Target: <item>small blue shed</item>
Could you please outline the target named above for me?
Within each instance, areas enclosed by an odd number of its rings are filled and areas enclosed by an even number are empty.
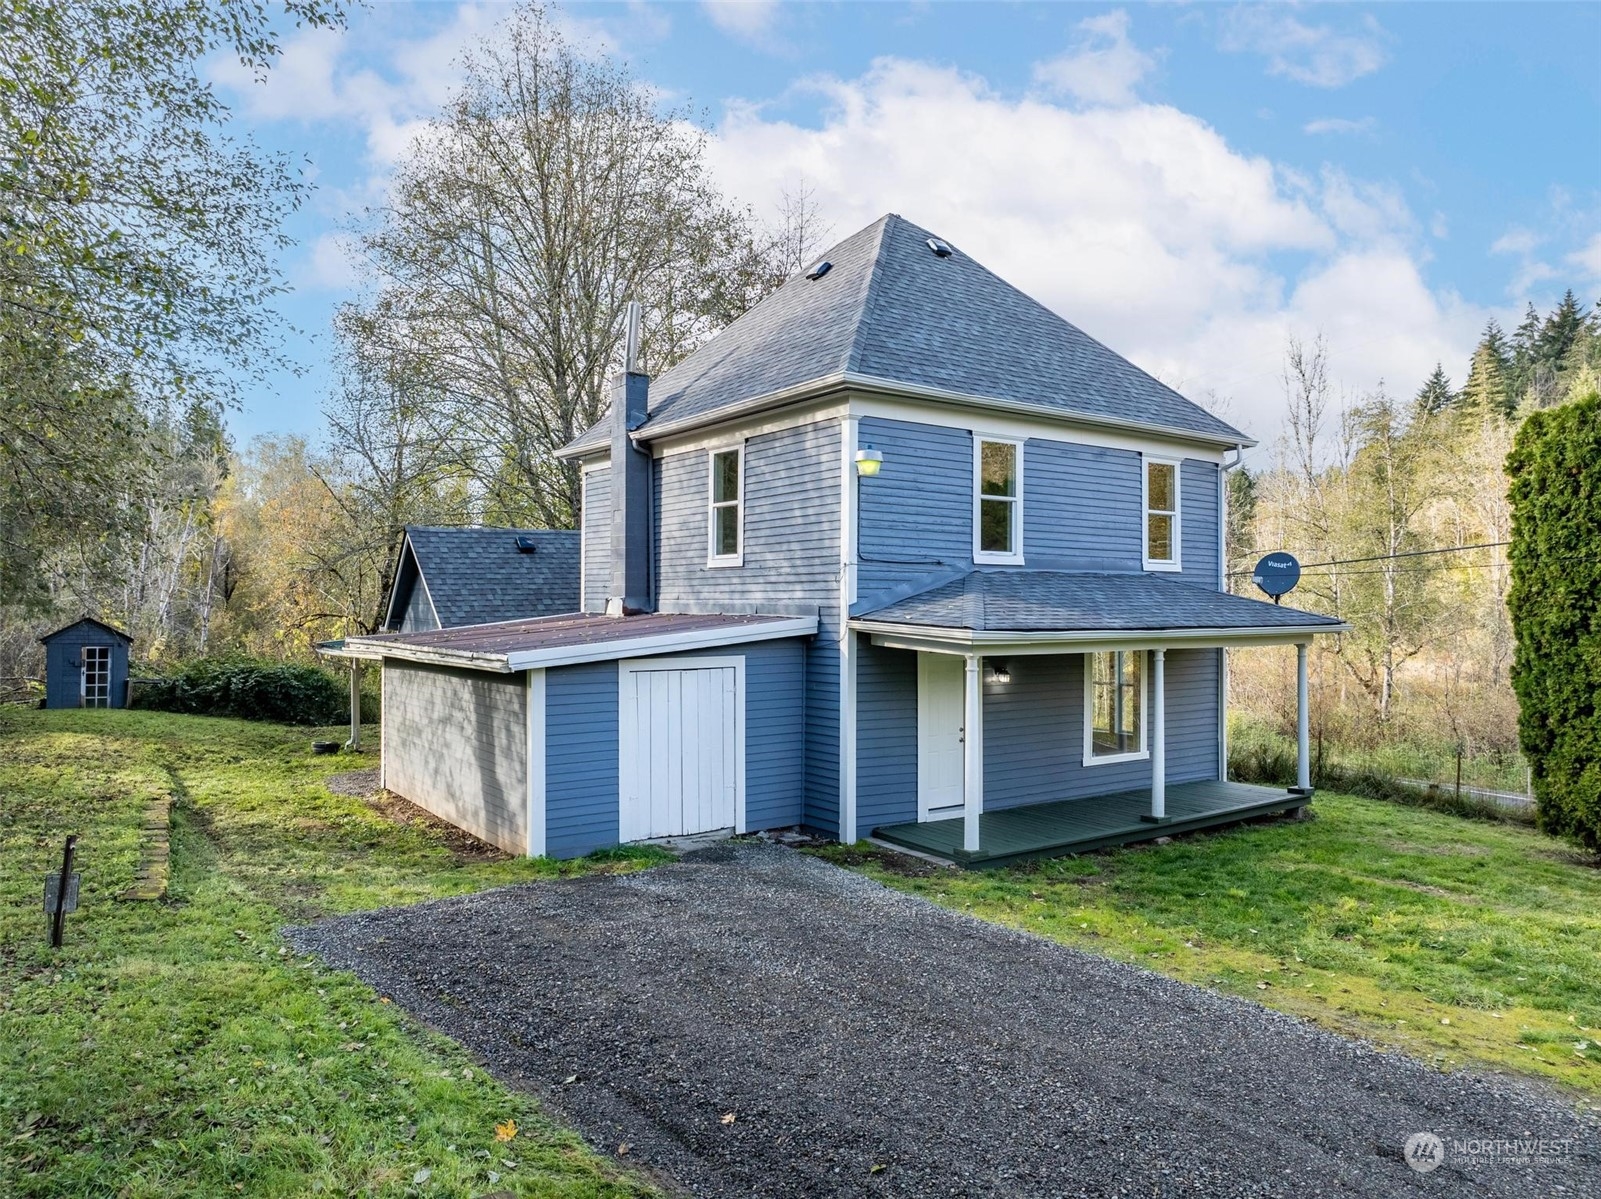
[[[120,630],[87,616],[40,638],[46,648],[46,708],[88,707],[122,708],[127,706],[129,653],[133,638]]]

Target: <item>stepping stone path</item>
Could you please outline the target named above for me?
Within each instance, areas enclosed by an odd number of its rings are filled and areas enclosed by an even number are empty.
[[[122,898],[128,900],[158,900],[164,898],[168,887],[170,860],[170,814],[173,801],[169,796],[153,801],[147,809],[142,834],[142,848],[140,862],[133,885],[122,894]]]

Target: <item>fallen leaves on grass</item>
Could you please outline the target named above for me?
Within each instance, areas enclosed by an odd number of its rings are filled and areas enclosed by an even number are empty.
[[[509,1119],[495,1125],[495,1137],[498,1142],[508,1142],[514,1139],[518,1133],[518,1128],[514,1119]]]

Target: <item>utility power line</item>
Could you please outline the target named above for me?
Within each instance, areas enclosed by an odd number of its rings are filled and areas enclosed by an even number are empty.
[[[1510,541],[1497,542],[1405,552],[1393,554],[1302,564],[1303,571],[1330,567],[1413,558],[1434,555],[1456,553],[1509,546]],[[1253,573],[1252,568],[1230,572],[1230,577],[1247,576]]]

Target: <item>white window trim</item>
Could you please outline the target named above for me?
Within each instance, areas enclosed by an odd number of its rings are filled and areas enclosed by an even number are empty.
[[[746,489],[745,442],[741,441],[709,446],[706,452],[708,474],[707,491],[707,567],[737,567],[743,565],[745,500]],[[738,456],[739,494],[736,501],[714,501],[714,466],[715,456],[734,451]],[[731,506],[737,506],[738,518],[737,525],[739,552],[731,555],[716,554],[716,511],[719,506]]]
[[[1146,571],[1178,572],[1182,570],[1182,460],[1147,454],[1142,456],[1141,469],[1142,494],[1141,547],[1143,564]],[[1173,557],[1170,561],[1149,558],[1149,526],[1151,513],[1149,491],[1149,467],[1153,464],[1169,465],[1174,469],[1174,498],[1172,542]]]
[[[1084,696],[1083,735],[1083,766],[1091,767],[1149,759],[1148,726],[1148,688],[1149,672],[1147,660],[1148,654],[1146,650],[1130,650],[1122,652],[1137,655],[1140,684],[1139,725],[1139,750],[1111,755],[1096,755],[1093,751],[1094,683],[1092,656],[1095,651],[1082,654],[1082,665]]]
[[[1009,437],[991,436],[975,430],[973,434],[972,529],[973,561],[978,564],[1024,565],[1024,479],[1025,441]],[[1016,551],[1009,553],[981,550],[981,516],[983,499],[982,486],[982,449],[985,443],[1008,444],[1015,447],[1016,479],[1016,496],[1010,498],[1014,508],[1013,542]],[[987,497],[993,500],[1006,497]]]

